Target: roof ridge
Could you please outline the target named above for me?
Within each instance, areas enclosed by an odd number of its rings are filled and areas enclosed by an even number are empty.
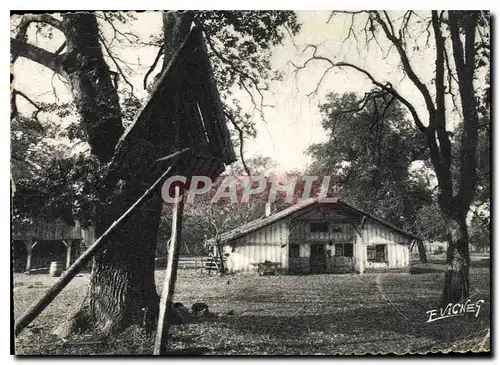
[[[281,210],[267,216],[263,216],[243,224],[221,234],[220,239],[222,241],[232,240],[253,232],[288,216],[289,215],[306,208],[317,203],[322,204],[320,197],[306,199],[299,203],[294,204]],[[369,213],[355,207],[337,198],[335,203],[339,203],[365,216],[402,234],[412,238],[420,240],[420,238],[400,228]],[[325,204],[331,204],[335,202],[322,202]],[[214,238],[210,238],[207,242],[214,241]]]

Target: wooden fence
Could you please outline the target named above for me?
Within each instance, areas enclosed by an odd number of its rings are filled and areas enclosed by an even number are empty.
[[[217,272],[217,264],[214,263],[216,260],[218,264],[218,258],[207,256],[195,256],[191,257],[180,257],[178,263],[178,269],[195,270],[199,270],[203,273]],[[167,261],[165,257],[161,257],[156,259],[155,265],[156,269],[165,269]]]

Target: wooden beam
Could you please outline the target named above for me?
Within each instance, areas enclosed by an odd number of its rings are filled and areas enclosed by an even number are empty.
[[[366,216],[363,216],[361,220],[360,227],[361,230],[366,220]]]
[[[174,204],[171,231],[171,236],[168,254],[168,260],[160,303],[156,338],[154,346],[153,355],[164,355],[168,339],[169,323],[168,321],[169,313],[173,308],[172,301],[175,290],[175,286],[177,275],[182,223],[182,217],[184,204],[183,193],[179,186],[175,186],[175,197],[176,201]]]
[[[212,121],[219,133],[215,133],[218,139],[225,159],[225,163],[229,164],[237,160],[227,127],[222,104],[219,93],[216,86],[214,74],[213,73],[208,55],[208,50],[204,41],[201,29],[198,29],[199,31],[197,36],[201,39],[199,43],[202,51],[199,54],[202,60],[201,68],[204,69],[203,76],[205,76],[208,83],[208,92],[209,100],[213,103],[215,108],[214,112],[215,121]]]
[[[132,213],[139,204],[143,202],[146,197],[160,185],[170,172],[175,162],[175,160],[167,169],[145,192],[135,203],[114,222],[73,264],[69,269],[65,271],[58,281],[54,283],[52,287],[48,289],[44,296],[35,303],[15,324],[15,334],[16,336],[40,314],[66,286],[73,279],[83,266],[87,264],[94,255],[102,248],[106,245],[105,238],[126,218]],[[171,158],[175,158],[192,148],[187,148],[171,154]]]
[[[69,240],[67,245],[66,258],[66,264],[65,269],[68,270],[71,264],[71,260],[72,244],[73,243],[72,240]]]
[[[355,229],[360,237],[362,236],[362,232],[361,234],[362,228],[366,219],[366,216],[363,216],[359,225],[358,227],[356,224],[352,223],[354,224],[352,224]]]
[[[29,272],[31,269],[32,250],[33,250],[34,247],[32,238],[26,240],[25,243],[27,250],[27,258],[25,270]]]

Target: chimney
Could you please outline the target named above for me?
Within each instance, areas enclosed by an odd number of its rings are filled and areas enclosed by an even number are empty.
[[[269,201],[265,203],[265,217],[269,217],[267,216],[271,215],[271,204]]]

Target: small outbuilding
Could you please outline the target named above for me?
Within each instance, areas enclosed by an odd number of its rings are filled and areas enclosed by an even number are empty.
[[[408,270],[410,261],[410,251],[413,245],[418,245],[422,260],[426,258],[422,243],[418,237],[355,207],[337,199],[329,198],[330,202],[323,202],[316,199],[310,199],[248,223],[221,235],[218,246],[222,247],[227,258],[227,269],[231,272],[244,272],[257,271],[260,264],[266,263],[276,265],[282,273],[347,273],[351,272],[362,273],[369,271],[393,269]],[[217,247],[215,240],[210,239],[207,244]]]
[[[48,269],[51,262],[56,261],[63,263],[66,269],[70,266],[80,253],[93,243],[94,237],[94,230],[91,226],[83,228],[78,221],[73,225],[69,225],[60,220],[48,222],[40,219],[27,223],[12,222],[11,230],[13,268],[14,272],[27,272],[38,269]]]

